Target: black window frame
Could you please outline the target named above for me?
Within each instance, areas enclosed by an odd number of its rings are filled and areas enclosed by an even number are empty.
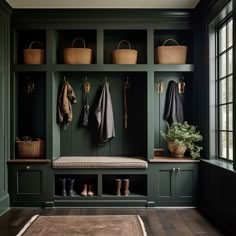
[[[233,82],[234,75],[233,62],[233,48],[234,44],[232,38],[232,45],[230,46],[227,45],[228,39],[228,33],[227,29],[229,22],[233,21],[233,16],[232,12],[222,20],[216,26],[216,50],[215,54],[216,70],[215,83],[216,81],[216,104],[215,102],[216,108],[216,123],[215,121],[216,129],[216,157],[226,161],[233,162],[234,149],[234,128],[232,124],[232,130],[229,130],[229,105],[232,105],[232,121],[233,123],[234,100],[229,102],[228,98],[229,94],[229,83],[228,81],[231,76]],[[226,25],[226,48],[222,51],[220,51],[220,47],[219,42],[220,32]],[[220,108],[224,107],[226,108],[226,129],[220,129]],[[219,57],[225,54],[226,60],[226,74],[220,78],[220,62]],[[226,97],[225,102],[220,102],[220,82],[225,81],[226,85]],[[220,135],[224,134],[222,133],[226,134],[226,157],[219,155],[223,152],[221,149]],[[232,73],[228,73],[228,58],[227,54],[232,50]],[[232,135],[232,144],[233,148],[232,152],[232,157],[233,159],[229,159],[229,133],[233,134]],[[234,97],[233,89],[232,91],[232,96]],[[232,34],[233,36],[233,31]]]

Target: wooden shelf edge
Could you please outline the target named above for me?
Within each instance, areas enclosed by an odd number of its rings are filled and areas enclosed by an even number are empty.
[[[52,161],[48,159],[16,159],[14,160],[8,160],[7,163],[49,163]]]
[[[189,157],[178,158],[170,157],[153,157],[154,158],[149,160],[149,162],[153,163],[162,162],[184,162],[182,163],[187,162],[200,162],[200,160],[196,160],[192,159]]]

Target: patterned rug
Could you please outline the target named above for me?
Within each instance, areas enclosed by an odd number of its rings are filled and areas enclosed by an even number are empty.
[[[90,215],[82,216],[44,216],[35,215],[31,219],[17,235],[18,236],[78,236],[142,236],[146,236],[144,225],[141,219],[138,215],[104,215],[88,216]]]

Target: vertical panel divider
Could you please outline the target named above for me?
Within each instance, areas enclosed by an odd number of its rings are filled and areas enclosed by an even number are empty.
[[[147,160],[153,158],[154,138],[154,88],[154,73],[152,70],[148,70],[147,73]],[[154,42],[154,33],[153,28],[148,28],[147,33],[147,64],[149,65],[153,65],[154,55],[154,46],[153,48]]]
[[[100,28],[97,28],[97,56],[96,54],[97,58],[97,64],[103,64],[104,62],[104,30]]]
[[[154,72],[152,71],[148,71],[147,86],[147,158],[148,160],[153,158],[154,140]]]
[[[47,112],[46,119],[46,157],[49,159],[53,159],[53,157],[56,157],[60,155],[60,130],[56,122],[56,112],[57,100],[58,80],[57,80],[55,72],[52,71],[53,66],[56,62],[56,46],[57,44],[56,33],[55,31],[50,29],[51,30],[47,30],[46,37],[46,62],[48,66],[48,70],[46,74],[46,114]]]
[[[148,65],[152,65],[154,61],[154,32],[153,28],[149,28],[147,32],[147,63]]]
[[[97,195],[98,197],[102,197],[103,186],[101,185],[103,185],[102,180],[103,182],[102,177],[103,179],[102,173],[99,173],[97,176],[97,192],[98,190]]]

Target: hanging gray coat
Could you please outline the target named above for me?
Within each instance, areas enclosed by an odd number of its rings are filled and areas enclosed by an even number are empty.
[[[164,115],[164,119],[170,124],[174,122],[184,123],[184,120],[183,103],[181,95],[179,94],[178,87],[175,81],[170,81],[168,84],[168,90],[167,88]]]
[[[73,115],[72,114],[72,104],[77,103],[76,99],[75,94],[72,88],[68,82],[64,82],[60,91],[59,90],[58,103],[58,122],[64,126],[64,128],[66,128],[72,120]]]
[[[95,114],[98,125],[98,130],[99,140],[98,138],[99,145],[102,145],[110,139],[114,137],[115,137],[115,132],[114,121],[112,103],[110,94],[109,89],[109,85],[106,81],[103,86],[102,91],[97,107],[95,111]]]

